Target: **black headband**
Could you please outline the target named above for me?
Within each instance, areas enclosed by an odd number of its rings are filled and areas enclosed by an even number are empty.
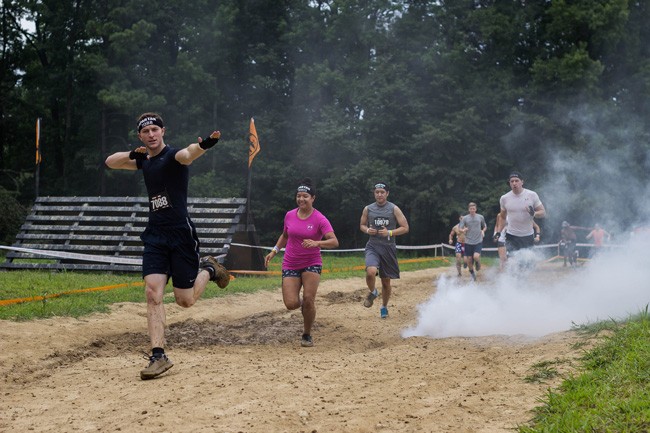
[[[521,179],[519,180],[524,180],[519,172],[512,172],[509,176],[509,180],[514,177],[517,178]]]
[[[315,195],[315,192],[313,188],[309,186],[302,184],[304,185],[299,185],[297,188],[296,193],[301,192],[305,192],[313,196]]]
[[[374,185],[374,189],[383,189],[387,191],[390,189],[386,183],[379,182]]]
[[[156,117],[149,116],[142,119],[138,122],[138,126],[137,127],[139,132],[145,127],[153,124],[159,126],[160,128],[164,128],[162,120]]]

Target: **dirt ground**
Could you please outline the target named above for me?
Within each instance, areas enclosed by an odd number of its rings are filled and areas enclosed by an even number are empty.
[[[449,269],[407,272],[395,283],[389,319],[380,319],[378,302],[368,310],[361,305],[367,292],[363,278],[323,281],[318,294],[313,348],[300,348],[302,321],[299,311],[287,312],[282,303],[280,290],[199,301],[190,309],[167,305],[168,353],[175,364],[170,371],[154,380],[140,381],[139,372],[147,363],[141,352],[148,350],[145,311],[143,304],[119,304],[108,314],[98,314],[81,319],[58,318],[25,323],[0,321],[0,432],[73,432],[78,431],[173,432],[482,432],[509,432],[530,419],[548,389],[559,385],[560,377],[543,383],[527,383],[524,378],[533,374],[536,362],[563,360],[556,367],[564,374],[584,351],[575,344],[581,338],[569,331],[526,342],[522,338],[502,336],[475,338],[401,338],[400,331],[416,323],[416,306],[433,295],[438,274]]]

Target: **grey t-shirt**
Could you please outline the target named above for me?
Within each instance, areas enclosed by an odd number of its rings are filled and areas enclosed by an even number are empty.
[[[482,243],[483,238],[481,233],[482,229],[486,227],[486,224],[483,216],[477,213],[473,215],[469,214],[464,216],[459,223],[459,227],[462,229],[466,227],[468,228],[465,237],[465,243],[471,245],[476,245]]]
[[[395,205],[391,202],[387,201],[383,206],[379,206],[376,202],[367,206],[368,212],[368,227],[379,230],[383,227],[385,227],[389,230],[394,230],[397,226],[397,221],[394,212]],[[395,236],[389,238],[377,235],[369,237],[369,243],[378,244],[395,243]]]

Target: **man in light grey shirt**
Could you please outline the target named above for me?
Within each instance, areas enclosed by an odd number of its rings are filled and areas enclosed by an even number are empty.
[[[478,207],[475,202],[470,202],[468,206],[469,213],[462,218],[459,224],[459,228],[465,232],[465,248],[464,257],[472,278],[475,282],[476,276],[474,269],[479,272],[481,266],[480,261],[480,257],[482,249],[482,243],[487,226],[484,217],[476,212]]]

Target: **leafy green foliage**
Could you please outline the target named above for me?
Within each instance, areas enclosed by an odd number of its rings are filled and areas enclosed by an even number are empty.
[[[603,182],[604,161],[613,161],[643,185],[648,179],[650,88],[649,5],[621,0],[531,2],[482,0],[453,2],[366,0],[318,1],[160,1],[148,2],[146,14],[137,0],[92,1],[54,4],[19,0],[2,4],[2,72],[0,76],[0,173],[0,185],[14,192],[24,206],[33,200],[34,153],[30,150],[36,117],[43,119],[40,183],[42,195],[144,195],[140,173],[106,171],[103,162],[108,154],[139,145],[134,129],[135,118],[144,111],[160,111],[165,120],[167,144],[181,148],[212,129],[221,129],[224,138],[215,149],[192,165],[191,195],[247,196],[248,120],[255,117],[262,151],[253,162],[251,208],[263,242],[273,241],[284,213],[294,205],[293,190],[300,177],[312,177],[320,192],[316,205],[332,220],[343,247],[358,247],[363,241],[356,227],[362,208],[370,198],[365,187],[377,177],[389,178],[393,188],[391,199],[403,209],[412,228],[403,243],[438,243],[471,200],[490,223],[495,219],[500,195],[508,190],[503,180],[511,169],[523,171],[553,215],[589,220],[603,214],[629,225],[639,214],[633,203],[611,204],[611,200],[580,192],[596,184],[607,198],[617,195],[612,182]],[[577,161],[597,167],[587,173],[568,170],[562,161]],[[571,199],[557,200],[560,183],[577,186],[565,195]],[[25,19],[34,22],[34,29],[21,27]]]
[[[0,186],[0,203],[3,203],[3,210],[0,214],[0,243],[5,244],[9,244],[13,243],[15,236],[19,231],[20,227],[24,220],[27,214],[27,210],[16,200],[15,196],[5,189]]]

